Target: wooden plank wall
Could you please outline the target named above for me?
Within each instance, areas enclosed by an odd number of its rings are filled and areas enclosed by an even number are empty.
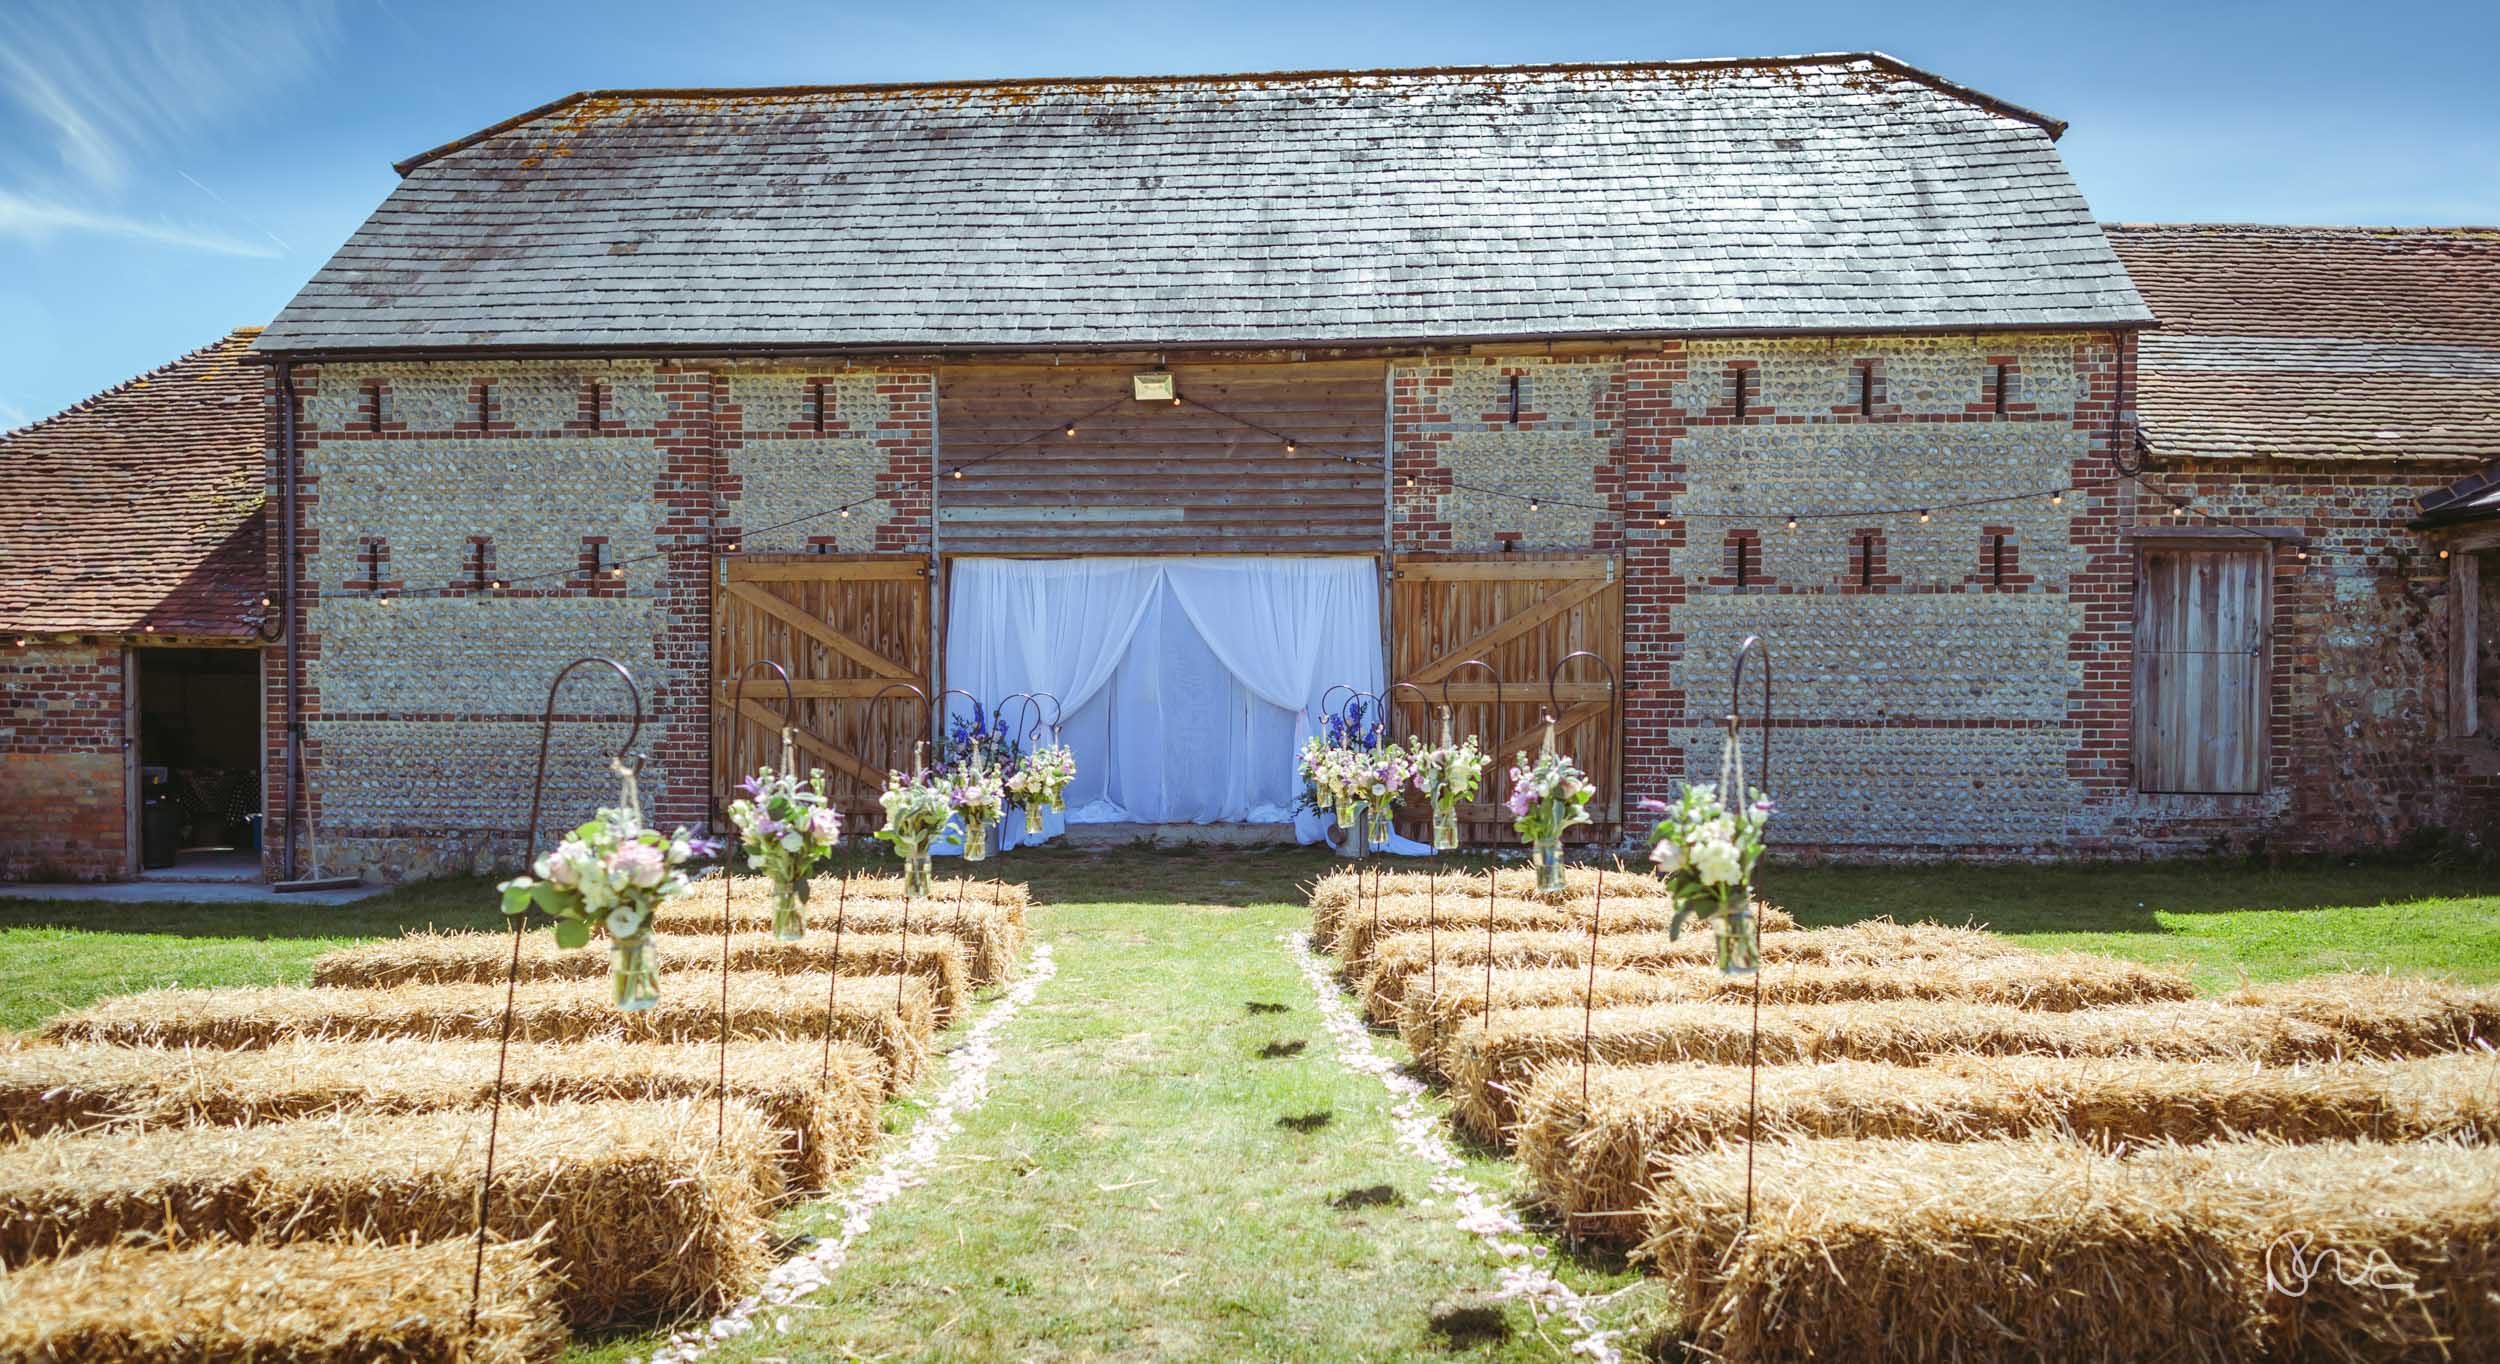
[[[914,740],[926,736],[920,704],[899,688],[880,701],[876,695],[897,680],[929,688],[929,586],[926,560],[917,556],[748,555],[723,559],[716,591],[714,663],[714,797],[723,813],[735,785],[758,767],[778,763],[784,694],[778,678],[758,660],[777,661],[789,671],[797,696],[800,769],[821,767],[846,821],[883,821],[878,799],[887,765],[908,766]],[[733,683],[747,672],[738,715],[731,711]]]
[[[949,365],[940,370],[937,519],[942,549],[949,554],[1135,554],[1376,553],[1384,539],[1384,361],[1172,365],[1181,403],[1139,402],[1131,396],[1131,376],[1151,365]]]
[[[1496,557],[1409,556],[1398,559],[1390,603],[1393,625],[1391,676],[1423,688],[1429,704],[1397,688],[1398,733],[1438,733],[1432,715],[1447,689],[1457,733],[1476,735],[1492,756],[1477,805],[1461,806],[1462,837],[1469,842],[1511,847],[1517,841],[1509,814],[1495,803],[1508,796],[1506,773],[1519,751],[1534,756],[1542,740],[1541,710],[1549,704],[1548,682],[1556,663],[1572,652],[1590,649],[1622,673],[1622,581],[1619,561],[1607,556],[1510,554]],[[1622,818],[1619,766],[1621,714],[1603,669],[1583,660],[1573,663],[1553,689],[1560,721],[1557,745],[1596,780],[1609,833]],[[1467,658],[1483,658],[1502,678],[1497,709],[1495,688],[1481,669],[1454,667]],[[1598,832],[1585,827],[1571,836],[1578,841]]]
[[[2269,661],[2267,646],[2267,554],[2262,551],[2147,547],[2138,574],[2135,711],[2138,783],[2147,792],[2238,794],[2263,790]]]

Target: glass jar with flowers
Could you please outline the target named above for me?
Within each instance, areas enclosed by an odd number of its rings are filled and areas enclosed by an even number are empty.
[[[999,773],[985,765],[983,754],[976,750],[963,765],[946,778],[946,792],[949,808],[962,822],[962,856],[966,862],[979,862],[987,859],[989,831],[1004,814],[1005,790]]]
[[[892,770],[880,799],[887,823],[873,835],[892,846],[905,863],[904,892],[906,900],[927,899],[931,890],[930,844],[943,833],[954,811],[946,791],[922,770],[910,776]]]
[[[1077,775],[1073,751],[1061,743],[1036,745],[1006,777],[1006,793],[1024,812],[1028,833],[1037,839],[1040,835],[1043,817],[1048,813],[1064,810],[1065,791]]]
[[[1482,771],[1488,760],[1473,736],[1454,743],[1450,715],[1445,707],[1442,711],[1440,744],[1427,747],[1420,738],[1415,739],[1411,760],[1415,789],[1427,799],[1432,811],[1432,846],[1437,853],[1459,848],[1457,805],[1474,800],[1480,787]]]
[[[1542,751],[1533,763],[1521,752],[1509,774],[1512,790],[1508,800],[1517,833],[1533,847],[1537,875],[1536,888],[1540,894],[1557,894],[1567,889],[1559,842],[1567,829],[1590,821],[1587,810],[1596,790],[1570,758],[1554,751],[1550,726]]]
[[[741,798],[730,805],[729,814],[749,866],[764,873],[774,890],[773,934],[778,940],[796,941],[805,937],[809,876],[833,854],[841,833],[841,816],[830,804],[824,773],[816,770],[803,782],[793,771],[765,768],[740,784]]]
[[[1759,928],[1750,893],[1750,879],[1765,848],[1764,831],[1774,806],[1761,791],[1751,791],[1742,805],[1731,809],[1717,789],[1693,783],[1672,804],[1646,800],[1641,807],[1660,815],[1650,833],[1651,859],[1664,877],[1677,907],[1669,923],[1671,940],[1695,919],[1710,924],[1716,937],[1716,965],[1723,975],[1744,977],[1760,970]]]
[[[500,883],[502,911],[517,916],[535,908],[553,917],[555,941],[566,950],[586,946],[595,932],[604,932],[610,942],[612,999],[617,1007],[629,1012],[649,1009],[658,1002],[657,967],[650,954],[650,935],[659,908],[691,888],[684,867],[718,849],[682,830],[669,834],[645,828],[630,801],[619,808],[604,809],[534,861],[530,873]]]
[[[1357,846],[1364,852],[1386,846],[1398,798],[1412,778],[1412,756],[1406,747],[1385,743],[1378,747],[1349,753],[1348,762],[1351,789],[1357,803]]]

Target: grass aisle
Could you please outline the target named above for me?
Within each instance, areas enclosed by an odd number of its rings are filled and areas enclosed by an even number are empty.
[[[1053,854],[1019,856],[1011,870],[1035,883],[1034,935],[1055,945],[1060,975],[1003,1035],[990,1098],[951,1143],[929,1183],[886,1206],[831,1287],[783,1334],[737,1342],[714,1359],[1244,1359],[1556,1358],[1521,1310],[1487,1307],[1497,1269],[1445,1206],[1424,1208],[1430,1172],[1394,1142],[1381,1083],[1341,1068],[1281,935],[1308,922],[1304,907],[1276,899],[1282,856],[1141,856],[1106,863]],[[1470,1173],[1506,1189],[1510,1166],[1483,1160]],[[610,1342],[596,1358],[637,1354],[644,1342]],[[1566,1271],[1582,1288],[1614,1286],[1607,1277]],[[800,1211],[794,1229],[821,1230],[820,1213]],[[1297,854],[1290,863],[1307,874],[1325,863]]]

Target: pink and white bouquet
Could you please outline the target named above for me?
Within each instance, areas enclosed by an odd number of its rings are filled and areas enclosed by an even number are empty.
[[[1413,759],[1408,749],[1395,745],[1384,745],[1375,749],[1345,750],[1345,786],[1356,802],[1368,808],[1384,830],[1401,793],[1413,778]]]
[[[1321,812],[1346,805],[1344,750],[1320,735],[1313,735],[1304,745],[1297,758],[1297,773],[1308,793],[1311,804]]]
[[[988,830],[1003,817],[1006,795],[1004,783],[996,770],[986,766],[977,752],[968,765],[957,769],[946,777],[946,797],[950,809],[963,822],[963,855],[966,861],[986,860]]]
[[[1477,798],[1483,770],[1489,760],[1472,735],[1461,741],[1453,742],[1445,719],[1442,743],[1430,747],[1415,739],[1410,761],[1415,789],[1429,801],[1433,812],[1433,845],[1436,851],[1449,851],[1458,847],[1456,807]]]
[[[630,1012],[647,1009],[658,1001],[656,969],[647,952],[652,924],[661,905],[689,891],[688,864],[717,852],[717,846],[681,830],[671,834],[643,827],[639,814],[629,806],[602,810],[533,862],[530,873],[500,883],[501,908],[509,916],[536,909],[553,917],[555,942],[567,950],[587,946],[595,930],[604,932],[611,941],[614,1003]]]
[[[1509,775],[1512,790],[1507,803],[1514,816],[1514,827],[1522,839],[1534,847],[1537,870],[1537,890],[1541,893],[1560,893],[1566,888],[1559,841],[1567,829],[1591,821],[1586,811],[1597,791],[1572,760],[1551,750],[1549,734],[1548,746],[1532,764],[1522,752]]]
[[[1038,832],[1042,815],[1047,812],[1064,810],[1064,793],[1076,776],[1076,762],[1072,749],[1056,743],[1039,746],[1027,753],[1006,780],[1006,792],[1025,811],[1028,827]]]
[[[1765,830],[1774,805],[1761,791],[1751,791],[1742,807],[1728,808],[1717,788],[1691,783],[1672,804],[1646,800],[1641,807],[1660,815],[1649,834],[1651,861],[1658,867],[1678,905],[1669,925],[1671,939],[1692,919],[1711,923],[1720,937],[1719,968],[1725,973],[1739,976],[1759,968],[1758,931],[1751,907],[1750,880],[1766,846]]]
[[[740,784],[741,797],[728,808],[750,867],[760,870],[775,888],[774,933],[780,939],[794,941],[805,937],[809,876],[835,851],[841,834],[842,818],[830,802],[823,772],[816,771],[804,783],[796,774],[763,768]]]

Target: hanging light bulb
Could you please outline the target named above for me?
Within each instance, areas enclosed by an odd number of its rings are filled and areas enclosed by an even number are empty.
[[[1792,514],[1786,518],[1785,525],[1786,529],[1793,530],[1797,529],[1799,522],[1798,515]]]
[[[1528,502],[1528,511],[1535,512],[1541,508],[1539,502],[1536,498],[1531,497]]]
[[[490,590],[501,591],[505,585],[501,580],[495,580],[490,583]]]
[[[852,513],[852,509],[848,506],[840,508],[839,515],[842,519],[849,519]]]
[[[1928,524],[1931,520],[1931,512],[1927,509],[1920,509],[1918,520],[1922,524]]]
[[[1077,424],[1073,421],[1069,421],[1063,427],[1063,437],[1072,438],[1077,434]]]
[[[2052,492],[2050,499],[2052,507],[2062,506],[2064,494],[2063,489]]]
[[[961,480],[964,476],[964,471],[960,466],[952,470],[951,477],[956,480]]]
[[[2438,558],[2443,561],[2447,560],[2450,556],[2450,551],[2444,547],[2438,551]]]
[[[2296,551],[2296,557],[2298,561],[2305,562],[2309,559],[2309,553],[2304,547]]]
[[[1668,528],[1668,523],[1666,519],[1662,517],[1656,520],[1656,528],[1660,530],[1664,530]]]
[[[1298,445],[1294,440],[1287,438],[1283,443],[1283,452],[1290,455],[1297,453]]]

